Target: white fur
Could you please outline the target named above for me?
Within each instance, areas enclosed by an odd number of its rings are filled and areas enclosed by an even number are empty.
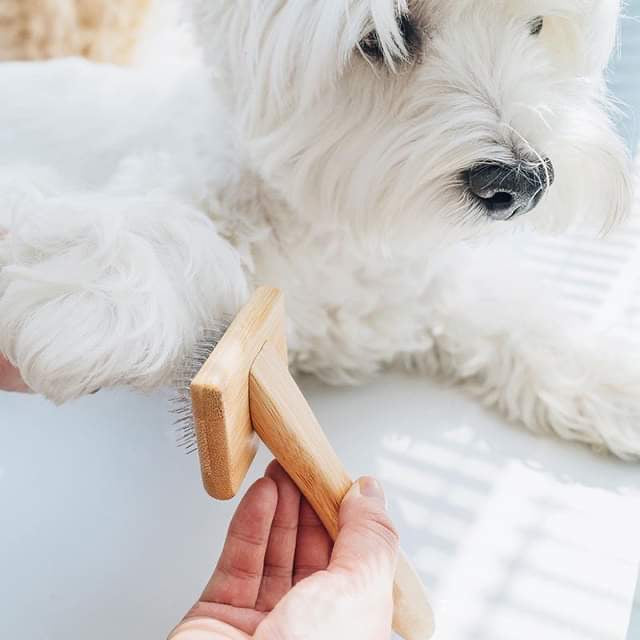
[[[0,346],[34,389],[60,402],[99,387],[125,383],[148,389],[168,380],[202,326],[238,306],[250,289],[263,282],[283,287],[288,299],[292,366],[334,383],[353,383],[398,362],[463,384],[484,401],[529,428],[604,447],[625,458],[640,458],[640,369],[571,327],[557,320],[552,291],[541,300],[537,284],[496,241],[474,252],[461,241],[496,236],[525,225],[558,230],[578,221],[603,229],[622,218],[629,204],[629,169],[625,149],[609,122],[603,72],[615,39],[618,2],[611,0],[412,0],[346,0],[334,3],[285,0],[193,0],[196,27],[204,53],[204,69],[194,60],[181,69],[114,70],[71,61],[28,69],[17,64],[0,69],[0,80],[14,92],[0,108],[0,223],[8,232],[0,242]],[[459,172],[485,159],[511,161],[522,156],[553,159],[557,179],[539,206],[518,222],[491,222],[464,192]],[[418,59],[409,62],[394,16],[408,9],[427,33]],[[386,65],[364,59],[357,43],[375,26],[383,46]],[[533,38],[527,24],[538,15],[546,16],[544,32]]]

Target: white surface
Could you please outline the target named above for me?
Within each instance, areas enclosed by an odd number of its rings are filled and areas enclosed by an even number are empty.
[[[631,620],[627,636],[627,640],[637,640],[640,636],[640,571],[638,575],[638,580],[636,588],[635,601],[635,605],[631,616]]]
[[[625,640],[640,562],[640,471],[638,467],[603,458],[578,447],[536,437],[503,424],[455,391],[438,388],[421,379],[390,375],[364,389],[334,390],[306,380],[303,387],[333,442],[354,475],[372,471],[384,481],[404,544],[433,591],[442,640]],[[160,640],[191,604],[209,575],[234,505],[209,501],[200,485],[197,460],[177,450],[164,396],[141,397],[121,391],[102,393],[58,410],[39,398],[0,395],[0,638],[27,640]],[[254,477],[269,460],[264,450],[253,469]]]

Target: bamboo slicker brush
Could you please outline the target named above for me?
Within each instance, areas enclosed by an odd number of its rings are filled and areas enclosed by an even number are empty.
[[[337,538],[339,507],[352,482],[288,370],[283,296],[277,289],[259,288],[232,322],[190,383],[191,408],[204,485],[211,497],[224,500],[235,497],[256,454],[259,436],[290,476],[317,513],[332,538]],[[434,627],[432,610],[419,577],[401,552],[394,584],[394,630],[406,640],[428,640],[433,634]]]

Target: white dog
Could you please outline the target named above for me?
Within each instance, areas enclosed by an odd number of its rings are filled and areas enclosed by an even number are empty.
[[[282,287],[287,295],[292,365],[334,383],[352,383],[397,362],[457,381],[515,422],[610,450],[627,459],[640,458],[640,366],[577,337],[577,328],[557,320],[552,293],[544,294],[512,257],[493,246],[473,252],[461,242],[528,225],[561,229],[578,220],[605,228],[623,217],[630,201],[628,157],[609,120],[603,73],[614,45],[619,7],[617,0],[351,0],[321,3],[304,0],[194,0],[195,23],[204,52],[204,72],[195,64],[143,80],[133,72],[89,68],[88,63],[58,63],[29,71],[11,64],[0,79],[14,93],[0,110],[1,223],[6,232],[0,243],[0,346],[33,389],[61,402],[102,387],[126,383],[145,390],[168,382],[204,326],[237,309],[250,290],[262,282]]]

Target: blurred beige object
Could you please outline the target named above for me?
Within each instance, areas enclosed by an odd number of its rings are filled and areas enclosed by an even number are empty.
[[[0,5],[0,60],[30,60],[72,56],[82,56],[104,62],[124,63],[129,62],[152,0],[1,0]]]

